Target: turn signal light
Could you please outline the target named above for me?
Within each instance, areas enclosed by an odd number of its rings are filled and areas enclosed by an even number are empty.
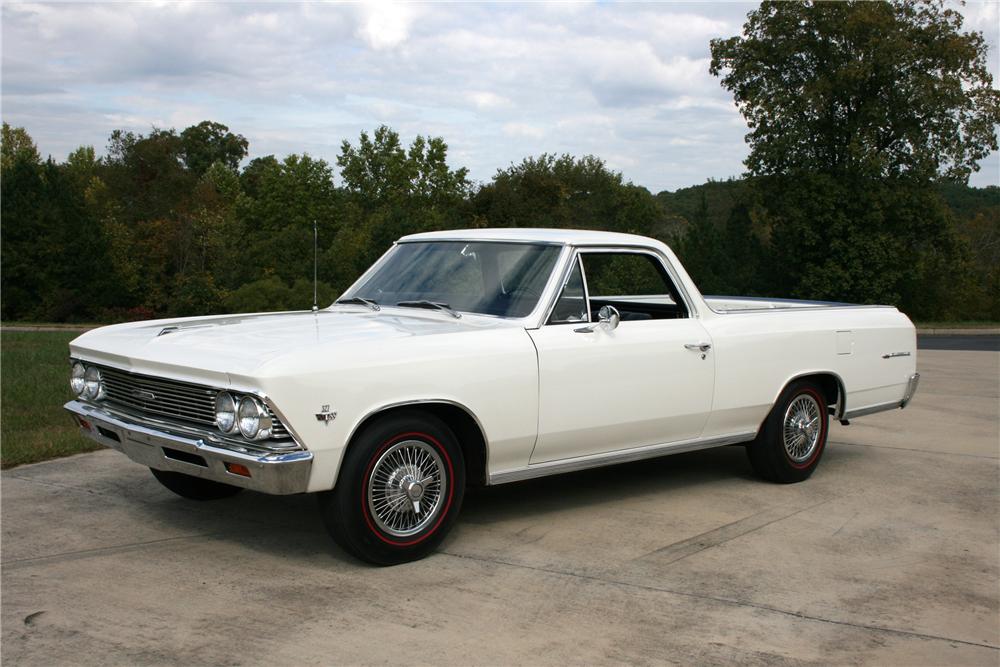
[[[86,420],[81,417],[77,417],[78,421],[80,427],[89,431],[91,431],[92,427],[90,423]]]
[[[245,465],[226,462],[225,466],[228,472],[245,477],[250,478],[251,476],[249,469]]]

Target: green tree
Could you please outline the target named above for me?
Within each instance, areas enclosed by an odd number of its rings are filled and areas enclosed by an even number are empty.
[[[767,243],[763,264],[768,288],[788,296],[896,303],[917,317],[968,316],[977,301],[967,247],[955,232],[954,220],[932,182],[940,178],[965,181],[981,159],[998,147],[994,127],[1000,120],[1000,96],[986,67],[987,47],[981,33],[961,33],[962,16],[938,2],[767,2],[749,14],[741,36],[712,40],[711,72],[732,92],[751,129],[747,165],[751,176],[752,219],[760,220]]]
[[[447,162],[447,146],[442,138],[417,136],[408,149],[404,149],[397,132],[384,125],[376,129],[372,135],[362,131],[356,146],[345,140],[337,159],[346,195],[341,208],[343,223],[346,227],[343,239],[349,247],[357,248],[356,241],[365,237],[368,246],[363,257],[346,257],[344,266],[353,266],[369,262],[383,252],[396,238],[413,232],[448,228],[467,224],[467,198],[471,187],[466,168],[451,169]],[[337,283],[347,280],[342,270]]]
[[[238,265],[237,284],[253,280],[262,275],[273,275],[286,282],[292,282],[295,278],[312,275],[313,253],[313,224],[317,224],[321,241],[325,245],[332,241],[338,228],[337,195],[334,185],[332,169],[326,161],[306,155],[290,155],[280,162],[271,156],[251,161],[240,179],[247,191],[246,196],[240,199],[238,210],[243,237],[239,241],[243,247]],[[301,306],[305,307],[311,304],[311,299]]]
[[[29,164],[39,164],[41,159],[34,141],[23,127],[11,127],[8,123],[2,122],[2,136],[0,136],[0,168],[5,169],[12,168],[15,162],[22,161]]]
[[[500,227],[550,227],[607,230],[664,236],[664,211],[655,198],[646,189],[625,181],[621,173],[608,168],[604,161],[594,156],[575,157],[568,155],[543,154],[497,172],[492,181],[480,188],[473,198],[474,213],[479,224]]]
[[[908,175],[925,179],[940,174],[965,182],[980,160],[998,148],[995,125],[1000,122],[1000,92],[994,89],[988,67],[988,46],[981,32],[962,32],[962,15],[937,1],[873,2],[852,0],[847,2],[765,2],[749,15],[741,36],[711,40],[711,71],[733,95],[751,130],[747,138],[752,148],[746,164],[754,175],[784,174],[798,170],[840,172],[869,177]]]
[[[219,163],[232,170],[236,170],[240,162],[247,154],[249,144],[246,138],[238,134],[231,133],[226,125],[210,121],[204,121],[182,131],[180,135],[181,152],[185,165],[195,174],[199,176],[207,171],[212,164]]]

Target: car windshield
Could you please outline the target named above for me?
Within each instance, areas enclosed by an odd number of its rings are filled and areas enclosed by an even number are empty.
[[[556,246],[522,243],[435,241],[431,242],[407,242],[398,244],[378,269],[356,288],[345,294],[339,301],[365,299],[380,306],[444,307],[456,311],[514,318],[525,317],[534,310],[554,266],[560,249]]]

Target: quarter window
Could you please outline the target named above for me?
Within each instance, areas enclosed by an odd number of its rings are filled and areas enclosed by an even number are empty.
[[[553,309],[548,324],[576,323],[588,321],[588,312],[584,282],[579,259],[575,259],[573,268],[565,285]]]

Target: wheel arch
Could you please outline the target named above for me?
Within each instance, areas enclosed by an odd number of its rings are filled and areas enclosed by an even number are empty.
[[[408,410],[428,413],[439,419],[453,430],[461,448],[465,462],[466,480],[469,485],[484,485],[488,483],[487,465],[489,460],[489,443],[481,423],[472,411],[465,405],[448,399],[415,399],[393,403],[380,407],[371,411],[355,424],[350,433],[344,452],[350,449],[356,437],[363,429],[376,420],[396,412]]]
[[[809,380],[817,384],[823,392],[827,406],[834,406],[831,417],[835,419],[841,419],[846,408],[846,391],[844,383],[840,375],[833,371],[827,370],[814,370],[801,373],[788,378],[773,397],[772,402],[772,407],[777,404],[778,399],[788,386],[794,382],[802,380]]]

